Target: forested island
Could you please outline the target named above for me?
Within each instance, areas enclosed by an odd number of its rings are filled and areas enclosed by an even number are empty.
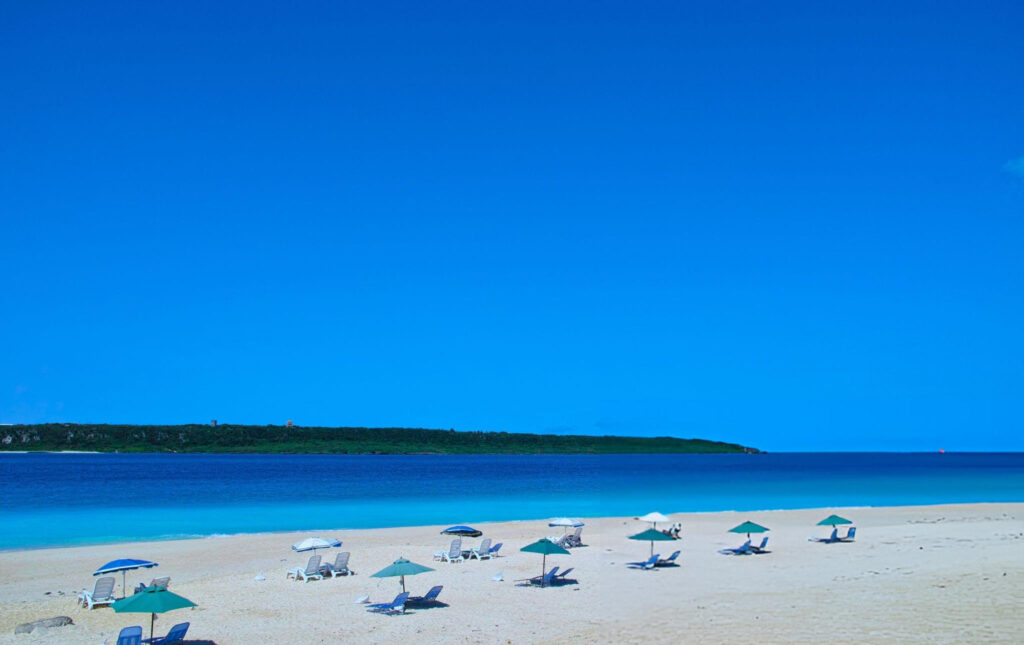
[[[657,453],[738,453],[759,451],[736,444],[698,439],[683,439],[668,437],[637,437],[535,434],[407,428],[321,427],[230,425],[121,425],[52,423],[0,426],[0,451],[66,451],[133,452],[375,454],[532,454],[549,453],[572,454]]]

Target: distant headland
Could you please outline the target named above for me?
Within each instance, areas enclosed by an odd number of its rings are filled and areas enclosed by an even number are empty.
[[[687,453],[757,453],[757,449],[736,444],[700,439],[684,439],[669,437],[638,437],[536,434],[408,428],[320,427],[270,425],[124,425],[52,423],[0,426],[0,451],[13,452],[36,451],[236,453],[393,454],[544,454]]]

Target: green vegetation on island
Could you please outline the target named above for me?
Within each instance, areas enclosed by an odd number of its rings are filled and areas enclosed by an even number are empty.
[[[127,425],[51,423],[50,424],[0,426],[0,451],[182,452],[199,453],[317,453],[355,454],[524,454],[557,453],[566,454],[663,453],[737,453],[758,451],[741,445],[698,439],[683,439],[668,437],[636,437],[536,434],[404,428],[317,427],[230,425]]]

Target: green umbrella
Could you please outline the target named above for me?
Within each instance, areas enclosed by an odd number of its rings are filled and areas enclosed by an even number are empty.
[[[115,612],[120,613],[124,612],[137,613],[151,613],[151,628],[150,641],[153,636],[153,624],[156,614],[183,608],[194,607],[195,603],[183,597],[168,591],[165,587],[153,586],[155,587],[147,587],[143,590],[131,596],[116,601],[111,605]]]
[[[525,552],[538,553],[542,554],[542,561],[541,582],[543,586],[546,563],[546,556],[558,554],[570,555],[569,551],[559,546],[550,540],[545,538],[520,549],[521,552]]]
[[[817,525],[822,526],[828,526],[845,525],[852,524],[852,521],[839,516],[833,514],[818,523]]]
[[[651,541],[651,556],[653,556],[653,541],[674,541],[673,538],[657,530],[652,528],[635,535],[629,536],[630,540]]]
[[[404,580],[405,576],[409,576],[431,571],[434,571],[434,569],[414,563],[404,558],[400,558],[387,567],[371,575],[371,577],[383,578],[400,576],[403,593],[406,591]]]
[[[746,533],[749,540],[751,533],[761,533],[769,531],[770,529],[755,523],[747,521],[729,530],[729,532],[740,533]]]

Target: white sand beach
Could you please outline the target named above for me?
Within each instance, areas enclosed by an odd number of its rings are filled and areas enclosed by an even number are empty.
[[[198,603],[198,608],[160,615],[155,632],[162,636],[175,622],[192,622],[186,643],[228,645],[255,643],[542,643],[726,643],[1020,643],[1024,621],[1024,504],[976,504],[920,507],[832,509],[672,515],[683,524],[682,541],[655,544],[662,556],[681,548],[680,567],[643,571],[626,568],[625,563],[645,559],[650,544],[625,539],[649,526],[632,518],[585,518],[584,545],[569,555],[548,557],[548,566],[571,567],[578,583],[543,589],[517,586],[512,580],[539,574],[541,557],[518,549],[553,532],[542,520],[477,525],[484,535],[504,544],[499,559],[458,563],[432,562],[432,554],[449,543],[436,526],[367,530],[333,530],[326,521],[323,530],[0,553],[0,643],[113,644],[121,627],[142,624],[147,636],[149,615],[116,613],[108,607],[86,611],[74,602],[78,591],[93,587],[95,567],[115,558],[138,557],[160,562],[159,569],[128,572],[129,586],[161,574],[171,577],[170,589]],[[441,584],[443,605],[393,616],[370,614],[355,599],[368,594],[373,602],[389,601],[400,591],[398,580],[369,577],[401,555],[437,570],[406,579],[414,595]],[[311,534],[340,538],[355,576],[307,582],[286,581],[286,570],[304,564],[308,554],[292,553],[290,545]],[[716,554],[721,547],[740,545],[744,538],[726,531],[746,518],[770,527],[769,554],[733,557]],[[827,536],[828,530],[814,524],[833,511],[854,520],[858,531],[855,543],[826,545],[808,542],[808,536]],[[26,634],[12,633],[19,623],[61,615],[71,616],[75,625]],[[500,571],[504,581],[491,580]]]

